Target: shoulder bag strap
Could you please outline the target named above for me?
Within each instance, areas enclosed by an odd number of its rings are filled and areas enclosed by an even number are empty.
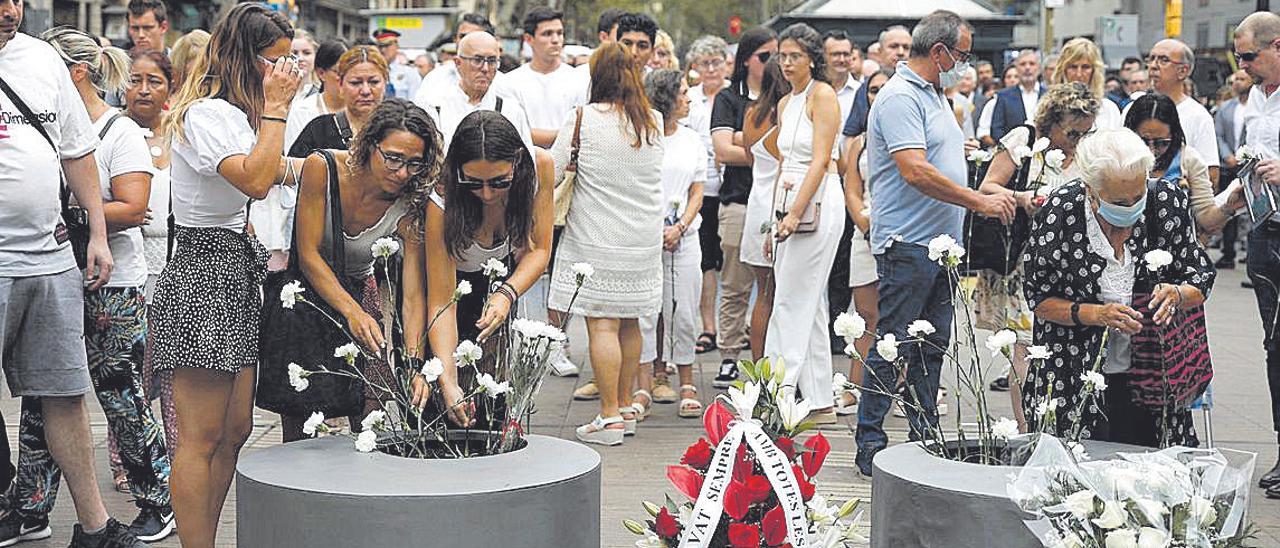
[[[107,121],[103,128],[99,133],[98,136],[100,140],[105,138],[108,133],[115,122],[124,116],[122,112],[116,111]]]
[[[345,111],[343,110],[335,113],[335,122],[340,137],[344,146],[349,146],[354,134]]]
[[[501,113],[503,105],[503,99],[500,95],[495,98],[495,111]]]
[[[1022,165],[1016,173],[1009,185],[1010,190],[1019,191],[1027,190],[1031,163],[1033,159],[1029,158],[1024,161]],[[1028,128],[1028,136],[1026,146],[1032,147],[1037,139],[1037,131],[1034,125],[1030,124],[1024,124],[1020,127]]]
[[[345,246],[343,224],[343,212],[341,200],[338,166],[334,154],[328,150],[321,150],[320,152],[326,161],[327,167],[328,206],[331,219],[331,259],[334,263],[334,271],[339,280],[346,276]]]
[[[565,171],[572,171],[576,173],[578,166],[578,162],[580,150],[581,131],[581,127],[583,115],[583,107],[579,106],[576,110],[576,117],[574,130],[571,142],[571,154],[570,161]]]
[[[9,85],[4,79],[0,76],[0,89],[14,102],[15,106],[26,120],[46,141],[60,159],[60,151],[47,131],[31,109],[24,101]],[[70,205],[70,190],[61,174],[61,166],[59,162],[60,180],[60,195],[61,209],[65,211]]]

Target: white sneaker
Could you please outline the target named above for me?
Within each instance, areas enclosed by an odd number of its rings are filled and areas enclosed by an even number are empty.
[[[552,374],[559,377],[577,377],[579,374],[579,368],[568,358],[567,354],[561,352],[556,360],[552,362],[550,370]]]

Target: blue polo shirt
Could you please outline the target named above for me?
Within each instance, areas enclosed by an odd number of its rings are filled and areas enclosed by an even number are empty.
[[[965,186],[967,175],[963,133],[942,91],[914,72],[903,61],[898,63],[895,75],[881,89],[869,112],[867,151],[872,208],[871,243],[873,253],[881,255],[893,240],[925,245],[938,234],[948,234],[962,244],[964,208],[929,197],[908,183],[901,175],[891,155],[895,152],[908,149],[924,149],[928,161],[957,186]]]

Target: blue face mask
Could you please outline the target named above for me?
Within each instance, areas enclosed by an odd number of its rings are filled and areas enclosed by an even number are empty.
[[[1123,228],[1133,226],[1142,218],[1146,203],[1146,195],[1144,194],[1142,198],[1132,205],[1128,206],[1117,205],[1108,202],[1098,197],[1099,206],[1098,212],[1106,222],[1113,226]]]

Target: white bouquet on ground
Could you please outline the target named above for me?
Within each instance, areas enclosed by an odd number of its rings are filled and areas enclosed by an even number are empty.
[[[1043,434],[1030,459],[1007,487],[1011,499],[1023,510],[1037,517],[1025,523],[1047,547],[1151,548],[1172,547],[1218,548],[1243,546],[1253,535],[1247,520],[1248,496],[1255,455],[1231,450],[1174,447],[1151,453],[1117,453],[1107,460],[1079,461],[1058,439]]]

